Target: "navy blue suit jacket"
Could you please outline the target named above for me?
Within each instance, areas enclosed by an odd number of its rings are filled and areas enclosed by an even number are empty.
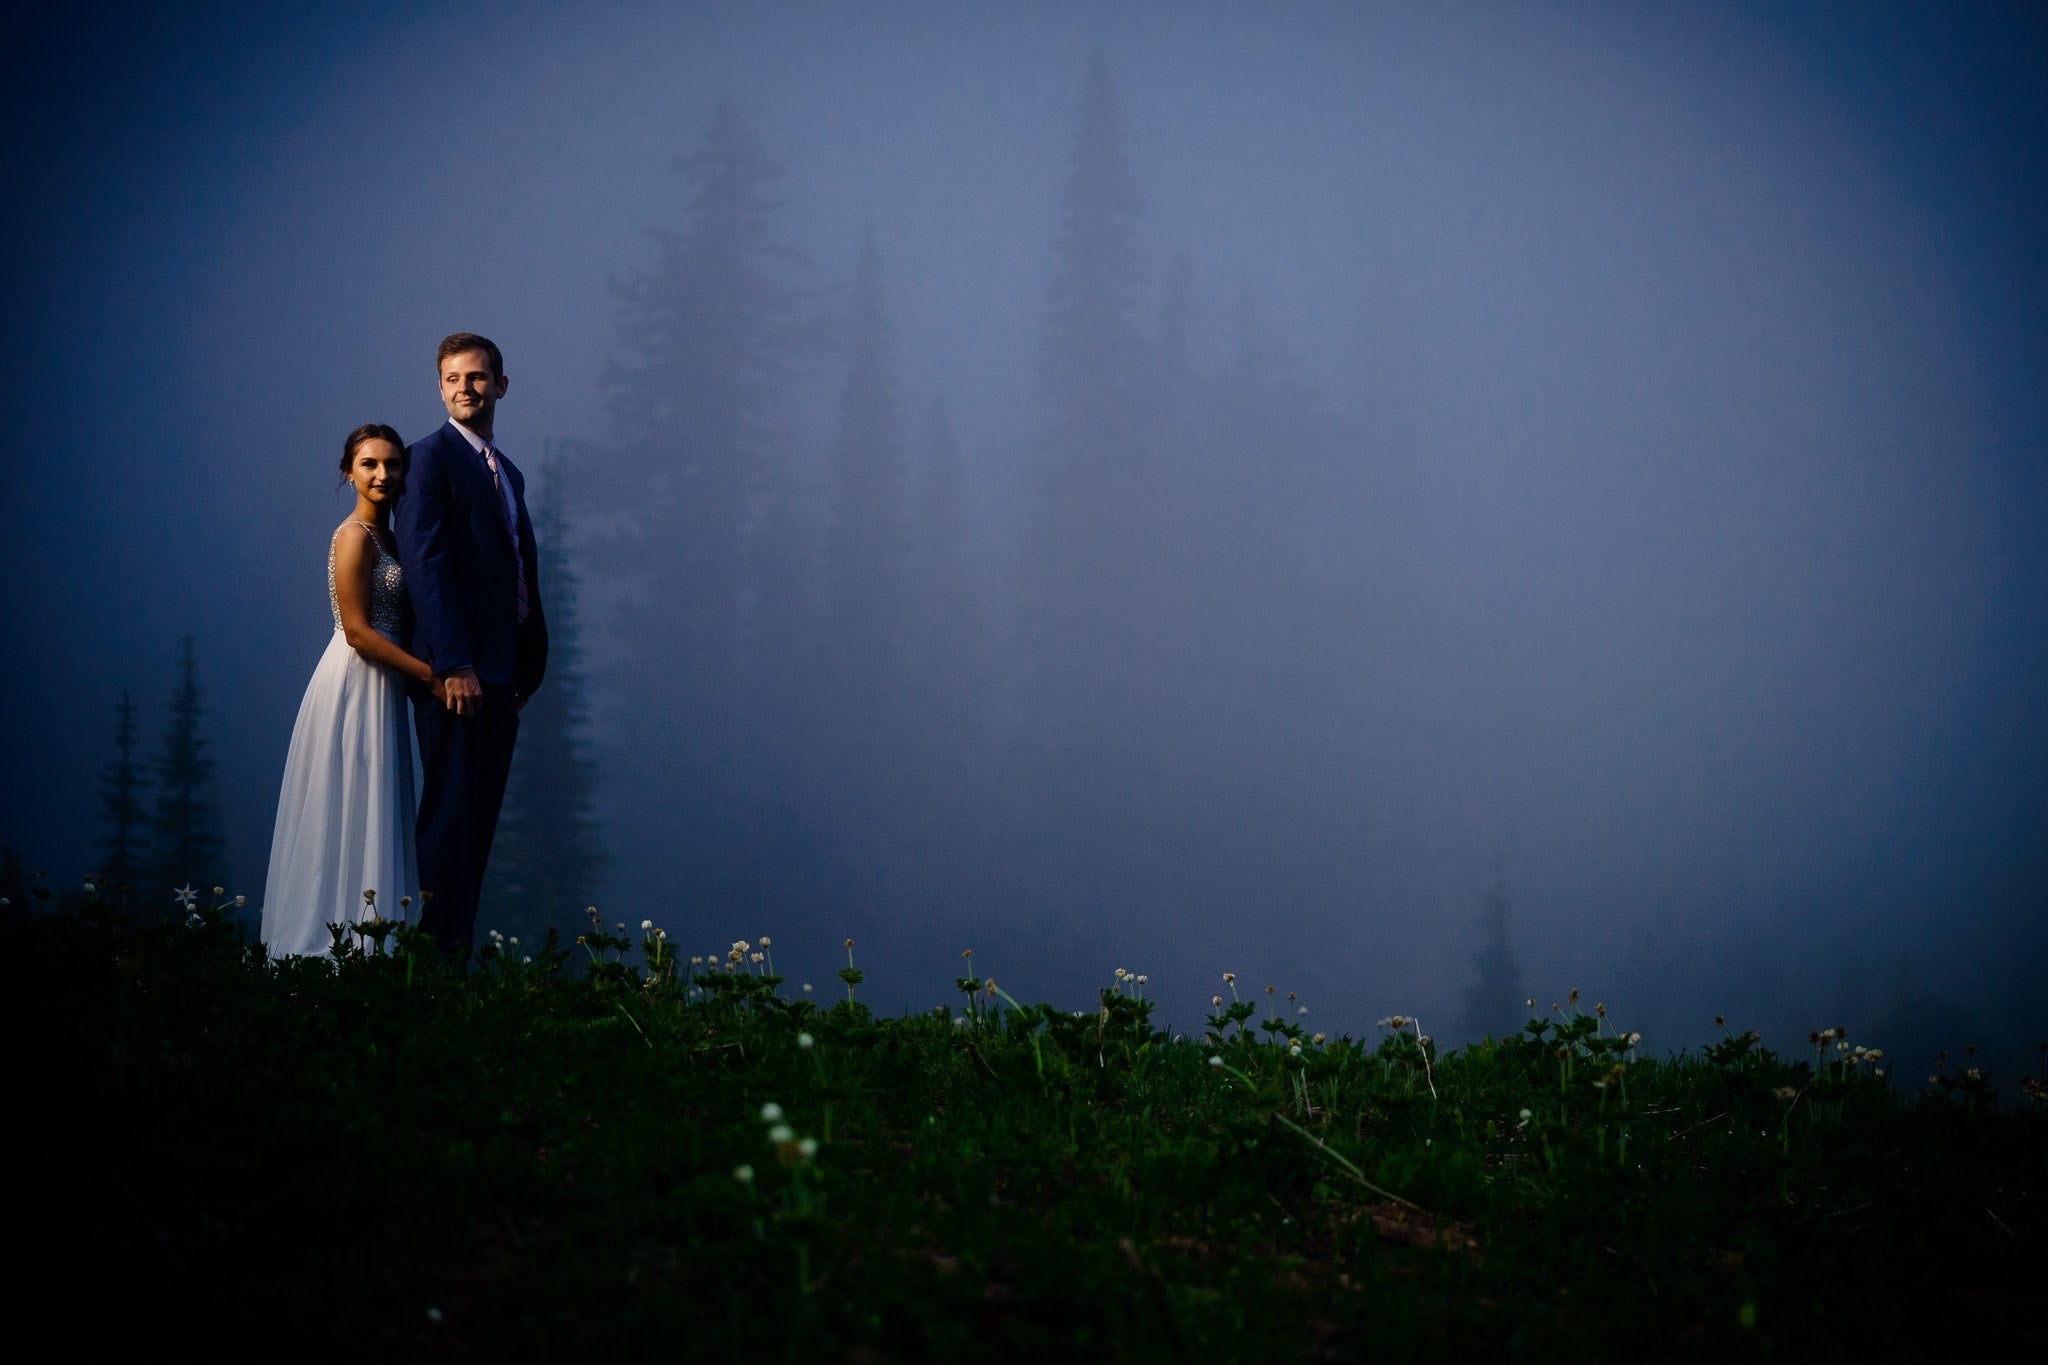
[[[500,452],[499,466],[512,491],[520,556],[514,555],[487,465],[451,422],[446,422],[410,447],[405,487],[393,514],[393,530],[412,608],[408,648],[442,675],[469,666],[485,684],[505,685],[524,697],[537,689],[544,671],[547,647],[534,537],[524,498],[524,478]],[[517,569],[522,557],[529,598],[529,616],[522,626],[517,617]]]

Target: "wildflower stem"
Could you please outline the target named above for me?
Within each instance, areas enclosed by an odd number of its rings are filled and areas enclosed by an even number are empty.
[[[635,1029],[649,1049],[653,1051],[654,1046],[641,1027],[622,1003],[614,1000],[615,1007],[626,1017],[628,1021]]]
[[[1424,1065],[1426,1078],[1433,1100],[1439,1099],[1438,1094],[1434,1085],[1428,1047],[1420,1029],[1419,1019],[1411,1019]]]
[[[1428,1212],[1420,1206],[1370,1181],[1357,1165],[1329,1146],[1318,1136],[1281,1114],[1275,1113],[1270,1116],[1274,1121],[1291,1130],[1307,1141],[1318,1151],[1342,1167],[1357,1183],[1378,1196],[1418,1212]]]

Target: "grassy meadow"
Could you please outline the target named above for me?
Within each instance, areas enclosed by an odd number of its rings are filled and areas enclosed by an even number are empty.
[[[447,968],[395,921],[345,936],[336,959],[268,964],[220,906],[197,907],[186,923],[137,923],[90,898],[73,910],[0,909],[10,1041],[25,1073],[9,1129],[24,1204],[17,1312],[60,1327],[75,1354],[128,1345],[479,1359],[679,1356],[702,1349],[774,1359],[1795,1359],[2043,1341],[2048,1132],[2038,1086],[2004,1109],[1965,1068],[1930,1088],[1834,1029],[1780,1048],[1728,1024],[1679,1057],[1644,1056],[1626,1027],[1576,996],[1511,1038],[1443,1051],[1403,1018],[1362,1039],[1307,1033],[1265,991],[1218,977],[1215,1013],[1183,1042],[1157,1028],[1143,977],[1106,979],[1099,1000],[1055,1009],[965,954],[953,1011],[879,1019],[864,1008],[856,945],[838,979],[808,996],[774,974],[776,943],[749,933],[718,963],[679,961],[661,930],[596,924],[576,943],[487,941],[467,973]]]

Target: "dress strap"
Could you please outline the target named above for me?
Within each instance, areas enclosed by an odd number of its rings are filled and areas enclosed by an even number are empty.
[[[374,523],[354,518],[350,518],[337,527],[331,539],[331,546],[337,542],[345,526],[355,525],[363,528],[377,548],[380,556],[392,553],[386,548],[383,538],[379,533],[379,529]]]

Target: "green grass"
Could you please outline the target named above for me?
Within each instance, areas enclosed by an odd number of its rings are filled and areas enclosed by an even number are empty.
[[[81,1346],[179,1341],[330,1356],[375,1349],[473,1358],[666,1355],[706,1347],[815,1359],[1114,1359],[1799,1358],[2039,1330],[2048,1123],[1946,1094],[1900,1097],[1869,1063],[1785,1061],[1743,1036],[1679,1059],[1640,1058],[1602,1019],[1572,1012],[1518,1038],[1427,1057],[1411,1023],[1366,1040],[1300,1038],[1254,1008],[1218,1009],[1223,1042],[1168,1042],[1127,982],[1084,1013],[1019,1005],[963,976],[963,1024],[932,1015],[877,1020],[858,1004],[794,1002],[762,971],[641,971],[621,964],[624,938],[518,963],[493,947],[467,976],[401,955],[269,966],[224,923],[138,926],[90,906],[83,914],[0,913],[11,1041],[25,1073],[10,1139],[23,1189],[17,1244],[37,1253],[16,1292]]]

